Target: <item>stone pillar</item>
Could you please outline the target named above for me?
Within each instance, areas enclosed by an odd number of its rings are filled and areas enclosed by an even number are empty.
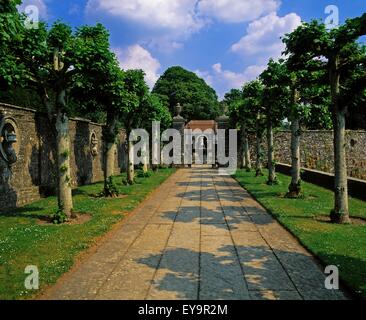
[[[229,117],[224,114],[225,115],[223,115],[219,117],[215,120],[217,124],[217,130],[222,129],[226,130],[225,135],[225,153],[227,157],[229,154],[229,129]],[[219,165],[217,161],[216,162],[216,167],[219,167]],[[216,153],[218,149],[219,148],[216,148]]]
[[[173,129],[174,129],[178,130],[181,134],[181,165],[173,165],[176,167],[184,167],[184,132],[186,121],[181,115],[182,110],[182,106],[178,103],[176,107],[175,106],[175,111],[176,115],[173,119]]]

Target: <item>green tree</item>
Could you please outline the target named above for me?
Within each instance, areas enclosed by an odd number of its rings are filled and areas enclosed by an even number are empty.
[[[235,126],[241,130],[241,144],[239,149],[242,156],[242,163],[244,168],[248,171],[250,171],[252,167],[249,140],[249,132],[256,132],[257,112],[258,107],[261,103],[260,86],[259,81],[252,81],[245,84],[241,90],[233,89],[225,95],[224,101],[228,105],[230,118],[233,126]],[[262,166],[258,163],[258,167]]]
[[[25,29],[22,45],[23,51],[21,59],[26,66],[26,73],[29,84],[34,86],[39,93],[46,109],[50,120],[54,126],[56,135],[56,158],[58,190],[58,206],[68,217],[72,216],[73,205],[71,187],[70,154],[69,123],[69,111],[67,101],[67,91],[71,86],[76,69],[71,67],[75,64],[74,36],[70,27],[60,22],[56,22],[49,31],[47,30],[45,24],[41,23],[38,29]]]
[[[143,114],[146,115],[142,118],[141,127],[149,132],[152,132],[152,122],[156,121],[160,122],[160,126],[161,130],[164,130],[170,128],[172,121],[172,117],[167,106],[163,104],[158,95],[154,94],[148,94],[144,100],[143,105]],[[148,172],[148,162],[146,158],[143,168],[144,172]],[[150,141],[152,144],[152,137],[150,134]]]
[[[265,108],[266,122],[267,144],[268,149],[267,154],[267,160],[269,173],[267,182],[269,185],[276,184],[277,180],[275,168],[274,149],[274,142],[273,129],[279,126],[284,117],[285,109],[289,104],[290,96],[290,90],[287,85],[289,82],[288,77],[289,77],[287,68],[283,60],[276,62],[271,59],[266,70],[259,76],[264,86],[262,103]]]
[[[293,65],[291,60],[286,60],[286,66],[288,73],[287,84],[283,82],[283,85],[289,85],[291,92],[291,98],[288,109],[286,112],[291,123],[291,180],[287,197],[293,198],[297,198],[301,196],[301,163],[300,140],[302,132],[302,127],[306,124],[307,120],[311,119],[316,115],[316,121],[321,124],[326,124],[330,119],[328,110],[327,99],[328,90],[324,84],[326,74],[323,70],[324,61],[316,60],[306,61],[303,65],[297,64]]]
[[[143,124],[146,123],[147,116],[146,109],[146,99],[148,99],[149,89],[144,79],[145,73],[141,70],[128,70],[125,72],[124,83],[124,88],[123,97],[120,108],[121,122],[126,131],[128,142],[128,160],[127,179],[130,184],[134,183],[135,172],[134,171],[133,141],[130,141],[130,135],[132,130],[138,128],[142,128]]]
[[[241,134],[239,141],[239,154],[240,158],[239,163],[241,167],[244,167],[249,169],[251,165],[250,160],[250,152],[248,157],[249,146],[247,133],[245,125],[245,117],[244,115],[245,111],[244,106],[244,102],[241,90],[237,89],[231,89],[227,94],[226,92],[223,102],[228,108],[228,114],[230,119],[230,123],[231,127],[235,127],[236,129],[240,130]]]
[[[84,56],[83,60],[92,55],[97,55],[99,59],[94,62],[80,65],[80,73],[76,75],[76,80],[71,91],[71,98],[78,103],[77,109],[79,113],[89,115],[96,114],[97,120],[105,119],[106,124],[103,129],[105,166],[104,169],[104,194],[112,197],[116,195],[110,187],[109,182],[114,174],[115,154],[116,140],[118,133],[124,87],[124,73],[120,68],[116,56],[110,51],[109,37],[109,33],[101,24],[97,24],[95,27],[85,26],[78,29],[76,33],[78,46],[87,49],[83,51]]]
[[[250,122],[252,126],[255,133],[256,139],[256,165],[255,163],[256,176],[263,176],[262,167],[263,154],[262,147],[263,136],[266,128],[265,115],[266,110],[264,106],[263,98],[264,86],[260,80],[255,80],[246,84],[243,88],[243,96],[246,102],[247,108],[248,117],[254,120],[254,123]]]
[[[19,14],[16,7],[17,5],[21,4],[21,0],[9,0],[0,2],[0,87],[1,91],[8,89],[11,86],[22,81],[22,75],[26,69],[23,63],[19,63],[18,57],[21,50],[21,44],[24,37],[24,17]]]
[[[182,116],[188,120],[204,120],[215,119],[219,114],[219,105],[216,92],[211,87],[206,84],[204,80],[200,78],[194,73],[186,70],[178,66],[167,69],[157,82],[152,92],[159,95],[162,101],[168,106],[171,113],[174,114],[174,108],[179,102],[183,107]]]
[[[340,103],[347,108],[346,119],[346,125],[348,129],[366,129],[366,110],[365,106],[366,102],[366,86],[365,82],[366,76],[366,45],[357,45],[352,61],[349,61],[348,67],[342,76],[343,79],[341,88],[342,88],[341,92]]]
[[[72,112],[70,101],[70,91],[75,85],[78,75],[82,74],[88,70],[88,66],[93,63],[99,63],[100,58],[98,50],[95,50],[96,46],[90,42],[85,42],[82,38],[82,33],[78,31],[74,33],[70,26],[58,21],[48,30],[44,24],[40,23],[38,29],[24,29],[24,38],[22,42],[22,53],[19,59],[23,62],[26,67],[25,77],[28,81],[28,85],[33,86],[39,92],[50,120],[54,127],[56,135],[56,159],[58,178],[58,201],[59,207],[69,218],[72,214],[72,210],[73,206],[71,188],[70,155],[69,117]],[[101,26],[95,26],[97,30]]]
[[[262,154],[261,145],[263,138],[263,133],[264,129],[263,118],[261,114],[264,111],[263,106],[263,86],[260,81],[254,80],[244,85],[242,89],[242,95],[244,100],[244,104],[242,107],[241,117],[241,121],[243,124],[244,133],[243,131],[244,139],[244,149],[245,163],[247,171],[250,171],[251,167],[250,149],[248,135],[249,132],[255,132],[256,136],[256,176],[262,176]]]
[[[25,16],[18,13],[16,6],[21,4],[21,0],[9,0],[0,2],[0,101],[11,104],[26,107],[31,107],[39,110],[43,109],[42,103],[37,92],[33,89],[24,87],[27,82],[25,75],[27,70],[23,62],[19,58],[22,54],[23,47],[22,45],[25,35],[24,30]]]
[[[288,53],[293,61],[303,61],[307,58],[312,59],[324,57],[327,59],[327,70],[329,74],[329,80],[331,95],[331,109],[333,117],[334,137],[335,202],[334,209],[331,214],[332,221],[339,223],[349,223],[348,191],[347,180],[347,171],[345,145],[345,141],[346,115],[349,105],[346,101],[350,93],[342,89],[343,84],[357,92],[364,89],[363,87],[365,80],[360,78],[358,83],[354,83],[353,79],[354,66],[364,60],[364,55],[355,41],[361,36],[366,34],[366,13],[361,17],[347,20],[345,24],[330,31],[327,30],[325,25],[316,21],[309,23],[304,23],[293,32],[287,36],[285,41],[287,48],[286,53]]]

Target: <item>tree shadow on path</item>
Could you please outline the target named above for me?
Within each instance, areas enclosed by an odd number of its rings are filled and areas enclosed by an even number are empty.
[[[159,267],[158,276],[153,282],[152,289],[155,298],[179,297],[181,299],[232,299],[236,300],[259,299],[283,299],[288,300],[307,299],[334,300],[344,298],[343,294],[339,291],[326,290],[324,286],[325,276],[311,257],[299,253],[279,251],[275,255],[269,247],[261,246],[241,246],[225,245],[211,252],[197,252],[183,248],[169,248],[165,251]],[[138,263],[155,268],[157,255],[150,256],[138,259]]]

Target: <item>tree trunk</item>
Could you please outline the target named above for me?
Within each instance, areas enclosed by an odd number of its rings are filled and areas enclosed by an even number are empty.
[[[251,164],[250,150],[249,146],[248,135],[246,130],[244,127],[243,132],[243,144],[244,160],[244,164],[246,171],[250,172],[252,167]]]
[[[47,108],[49,117],[51,120],[56,112],[55,126],[56,132],[56,154],[58,193],[58,208],[63,211],[68,218],[73,218],[73,206],[71,182],[70,154],[69,120],[66,111],[66,89],[62,86],[54,88],[56,99],[55,104],[51,103],[46,90],[44,90],[44,102]],[[62,71],[64,65],[60,58],[59,49],[55,47],[53,54],[54,69],[57,73]]]
[[[69,120],[66,114],[60,111],[58,111],[56,118],[56,126],[55,124],[57,135],[56,140],[58,179],[58,206],[69,218],[72,217],[73,202],[72,199],[71,178],[70,161],[70,151],[69,128]]]
[[[134,182],[134,160],[133,147],[133,143],[132,141],[128,141],[128,164],[127,177],[128,183],[133,184]]]
[[[145,163],[143,165],[143,172],[146,173],[148,172],[148,165],[149,164]]]
[[[143,172],[146,173],[148,172],[148,154],[145,148],[143,149],[144,155],[143,154],[144,159],[143,168]]]
[[[244,144],[243,140],[243,136],[242,129],[240,130],[241,136],[241,137],[239,141],[238,150],[238,167],[242,169],[245,168],[245,164],[244,149],[243,144]]]
[[[301,166],[300,151],[300,135],[301,137],[300,128],[300,122],[298,116],[293,116],[291,122],[291,160],[292,164],[291,171],[291,182],[289,186],[289,191],[286,197],[292,198],[296,198],[300,196],[301,192],[301,174],[300,170]]]
[[[268,171],[269,169],[267,185],[272,185],[277,183],[277,180],[275,170],[274,155],[273,134],[273,127],[271,119],[267,119],[267,140],[268,152],[267,156],[268,160]]]
[[[341,108],[339,104],[340,82],[340,75],[338,69],[339,63],[339,59],[337,56],[331,63],[332,67],[330,72],[332,104],[334,132],[334,161],[335,183],[335,207],[331,214],[331,221],[338,223],[350,223],[348,203],[347,167],[346,160],[345,137],[346,118],[345,120],[346,111],[345,108]]]
[[[115,131],[117,123],[117,120],[113,113],[108,114],[107,123],[105,130],[104,138],[106,142],[105,149],[105,158],[104,181],[104,187],[105,191],[109,190],[107,185],[109,178],[114,175],[115,159],[115,149],[116,145],[115,143],[116,133]],[[104,193],[107,195],[109,195],[110,190],[107,192]],[[113,194],[110,196],[114,196]]]
[[[286,197],[293,198],[298,198],[301,193],[301,165],[300,144],[300,140],[301,134],[299,117],[295,110],[293,110],[291,116],[291,160],[292,164],[291,169],[291,181],[289,187],[289,191]],[[293,98],[294,108],[297,104],[299,99],[299,93],[297,89],[293,89]]]
[[[259,120],[259,116],[257,117],[256,126],[256,176],[263,176],[262,167],[262,150],[261,146],[262,140],[262,131],[260,128]]]
[[[109,142],[107,142],[106,145],[106,153],[105,172],[105,180],[114,175],[115,155],[115,143]]]

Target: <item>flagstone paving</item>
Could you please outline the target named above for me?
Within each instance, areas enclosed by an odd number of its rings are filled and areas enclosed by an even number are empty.
[[[74,271],[66,275],[41,298],[46,299],[245,299],[347,299],[342,291],[326,290],[324,284],[325,276],[314,258],[299,244],[297,240],[276,221],[231,177],[217,175],[217,170],[202,166],[189,169],[180,169],[173,175],[149,198],[91,255],[85,258]]]

